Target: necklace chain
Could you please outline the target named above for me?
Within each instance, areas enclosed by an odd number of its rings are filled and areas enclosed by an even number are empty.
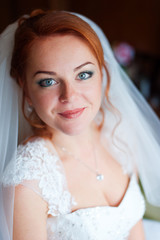
[[[94,155],[95,165],[96,169],[95,170],[89,166],[81,159],[77,157],[72,153],[68,151],[65,147],[62,147],[58,146],[62,151],[66,153],[70,156],[74,158],[74,159],[78,161],[82,164],[89,170],[93,172],[95,175],[96,173],[96,179],[100,181],[102,181],[104,179],[104,175],[99,172],[98,170],[98,166],[96,156],[95,149],[94,151]]]

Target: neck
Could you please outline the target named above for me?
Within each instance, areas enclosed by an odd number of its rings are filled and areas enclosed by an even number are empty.
[[[98,132],[99,133],[95,125],[91,125],[88,129],[80,134],[72,136],[67,135],[62,132],[58,131],[55,131],[53,135],[52,141],[54,145],[60,147],[64,147],[73,153],[80,153],[81,151],[89,148],[93,148],[93,144],[95,144],[95,139],[96,139],[97,142],[98,138],[94,136],[98,136]]]
[[[55,132],[52,141],[59,154],[59,155],[64,162],[65,162],[71,159],[75,162],[79,161],[88,171],[93,172],[95,176],[98,181],[102,181],[104,178],[103,173],[99,172],[97,159],[96,156],[96,152],[95,147],[100,141],[100,136],[99,132],[96,127],[93,124],[88,130],[78,135],[74,136],[70,136],[58,131],[59,132]]]

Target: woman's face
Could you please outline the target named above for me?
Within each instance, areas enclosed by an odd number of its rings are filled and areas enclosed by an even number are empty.
[[[26,75],[27,87],[27,100],[34,108],[40,119],[48,125],[50,129],[62,132],[69,135],[73,135],[80,134],[89,127],[96,115],[101,105],[101,88],[102,78],[98,63],[92,52],[84,40],[78,37],[71,35],[57,35],[39,40],[32,46],[27,63]]]

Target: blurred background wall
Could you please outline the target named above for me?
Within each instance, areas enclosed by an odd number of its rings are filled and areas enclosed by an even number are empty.
[[[6,0],[1,2],[0,15],[0,32],[10,23],[14,21],[23,14],[28,14],[36,8],[41,8],[45,10],[51,9],[56,10],[65,10],[78,12],[90,18],[98,24],[103,30],[107,36],[114,50],[123,43],[127,43],[132,48],[133,56],[127,64],[120,62],[122,66],[128,73],[131,77],[136,85],[140,90],[160,117],[160,0],[83,0],[78,1],[74,0],[29,0],[25,1],[19,0]],[[126,51],[126,47],[124,45],[118,53],[123,55]]]

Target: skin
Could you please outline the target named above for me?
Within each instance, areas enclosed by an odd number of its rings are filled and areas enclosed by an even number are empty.
[[[70,36],[57,36],[45,39],[39,41],[33,46],[29,56],[26,78],[27,78],[28,92],[28,100],[31,105],[33,105],[40,118],[48,125],[51,130],[54,129],[54,134],[57,130],[68,135],[73,135],[78,134],[85,130],[92,121],[97,113],[101,103],[101,72],[99,68],[97,60],[88,48],[84,41],[76,37]],[[65,118],[58,113],[73,110],[80,108],[84,108],[83,114],[78,118],[71,119]],[[50,78],[54,85],[47,87],[42,87],[37,83],[42,79],[48,79]],[[80,77],[82,73],[86,75],[87,79],[81,81]],[[93,73],[92,77],[86,72],[91,72]],[[44,80],[42,84],[46,84],[46,81]],[[41,73],[45,71],[49,73]]]
[[[69,35],[61,36],[57,35],[55,36],[38,40],[29,53],[26,75],[27,85],[26,93],[29,104],[33,106],[39,116],[47,125],[50,130],[53,131],[53,139],[45,142],[50,152],[56,149],[63,163],[69,191],[75,199],[78,204],[72,208],[72,211],[82,208],[101,206],[118,206],[121,202],[127,190],[130,180],[128,175],[124,175],[121,167],[115,159],[114,160],[107,150],[101,143],[100,134],[94,124],[94,120],[101,104],[101,91],[102,79],[101,70],[95,57],[85,41],[73,35]],[[47,203],[31,190],[21,185],[16,187],[15,198],[14,225],[14,240],[36,240],[38,239],[47,240],[46,228],[47,210]],[[93,169],[95,169],[95,156],[98,161],[98,166],[99,172],[104,174],[105,178],[102,182],[97,181],[94,173],[72,157],[64,153],[59,147],[62,143],[63,138],[63,146],[67,148],[69,152],[81,159],[85,159],[85,163]],[[143,227],[140,220],[134,227],[130,233],[129,240],[135,239],[140,240],[144,239]],[[108,145],[103,138],[104,145]],[[27,215],[25,210],[23,209],[27,209]]]

